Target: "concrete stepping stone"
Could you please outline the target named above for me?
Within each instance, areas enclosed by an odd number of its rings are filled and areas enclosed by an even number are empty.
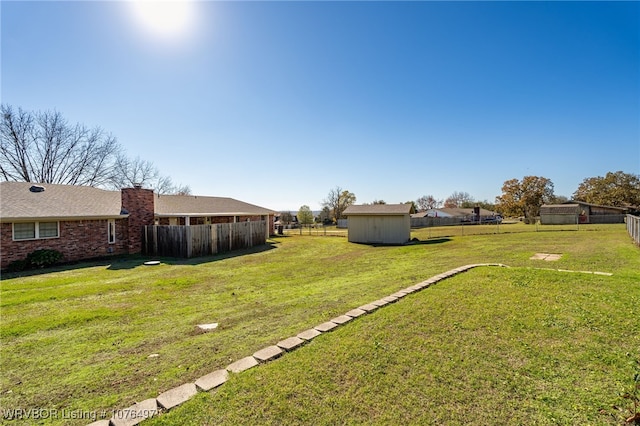
[[[91,423],[86,426],[110,426],[111,422],[107,419],[104,420],[99,420]]]
[[[331,330],[338,326],[339,325],[333,322],[329,321],[321,324],[313,328],[321,332],[326,332]]]
[[[261,362],[265,362],[278,357],[284,352],[279,346],[273,345],[260,350],[254,353],[253,356],[256,359]]]
[[[333,322],[337,324],[343,324],[352,320],[353,320],[353,317],[345,315],[341,315],[330,320],[330,322]]]
[[[197,388],[203,391],[208,391],[214,388],[219,386],[228,380],[229,374],[228,370],[222,369],[224,370],[217,370],[202,377],[196,380],[195,384]]]
[[[135,404],[127,408],[114,411],[114,414],[110,421],[113,426],[133,426],[139,424],[144,420],[158,414],[158,408],[156,398],[151,399],[148,399]]]
[[[304,340],[308,341],[322,334],[321,332],[315,329],[309,329],[298,334],[297,337]]]
[[[305,340],[302,339],[296,336],[295,337],[291,337],[281,341],[277,343],[277,346],[287,351],[290,351],[304,344]]]
[[[363,310],[367,312],[371,312],[377,309],[380,306],[370,303],[359,307],[358,309]]]
[[[369,304],[371,304],[380,307],[384,306],[390,303],[390,302],[383,299],[379,299],[379,300],[374,301]]]
[[[169,390],[162,393],[157,397],[157,401],[160,406],[165,409],[168,410],[183,403],[188,400],[192,397],[197,394],[197,389],[195,383],[188,383]]]
[[[345,315],[355,318],[367,313],[368,312],[362,309],[356,308],[345,313]]]
[[[246,370],[258,365],[258,361],[252,356],[248,356],[237,361],[227,366],[226,369],[234,373],[239,373]]]
[[[381,299],[390,303],[396,302],[398,299],[399,298],[392,295],[391,296],[387,296],[383,298]]]

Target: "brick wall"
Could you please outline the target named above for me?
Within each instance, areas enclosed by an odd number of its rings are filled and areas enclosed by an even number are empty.
[[[154,225],[154,195],[152,190],[139,188],[124,188],[121,190],[122,204],[122,208],[126,210],[129,214],[128,225],[128,253],[133,254],[140,253],[142,249],[142,227],[148,225]]]
[[[126,219],[115,220],[116,228],[116,241],[112,244],[108,244],[108,220],[63,221],[59,222],[60,237],[56,238],[32,240],[12,241],[12,223],[2,223],[0,230],[0,255],[1,261],[0,268],[4,269],[13,261],[25,259],[29,253],[39,249],[54,249],[59,251],[63,254],[65,262],[69,262],[112,255],[128,253],[128,232]]]

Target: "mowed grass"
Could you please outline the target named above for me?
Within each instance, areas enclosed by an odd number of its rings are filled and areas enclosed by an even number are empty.
[[[379,423],[406,421],[413,423],[462,423],[464,418],[487,424],[504,423],[551,424],[579,420],[597,423],[617,420],[599,411],[621,402],[619,394],[633,376],[631,361],[640,356],[640,250],[632,244],[622,224],[551,232],[506,233],[429,238],[426,229],[414,233],[421,243],[402,247],[375,247],[348,243],[344,237],[287,236],[271,240],[269,249],[229,256],[181,261],[164,260],[160,266],[143,266],[140,258],[105,264],[92,264],[25,277],[3,278],[1,293],[0,404],[3,409],[34,408],[96,411],[122,408],[197,378],[274,343],[352,309],[457,266],[471,263],[500,262],[513,268],[481,268],[462,274],[354,321],[273,362],[233,377],[226,385],[152,421],[164,424],[269,423]],[[613,272],[613,277],[530,269],[534,267]],[[536,252],[563,253],[561,260],[553,263],[528,260]],[[195,324],[219,322],[215,332],[198,334]],[[49,419],[49,423],[70,424],[74,421]]]

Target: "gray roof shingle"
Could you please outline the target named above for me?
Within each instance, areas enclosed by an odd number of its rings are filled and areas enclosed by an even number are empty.
[[[121,209],[121,197],[119,191],[109,191],[92,187],[51,184],[36,184],[29,182],[0,182],[0,218],[4,221],[12,219],[93,218],[119,217]],[[43,192],[30,192],[30,186],[37,185],[45,188]]]
[[[375,204],[371,205],[351,205],[342,213],[346,216],[353,215],[402,215],[410,213],[412,205],[410,204]]]

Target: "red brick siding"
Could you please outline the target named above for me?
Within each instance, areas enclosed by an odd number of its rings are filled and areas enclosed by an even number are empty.
[[[1,223],[0,257],[0,268],[4,269],[13,261],[25,259],[28,254],[39,249],[55,249],[62,253],[66,262],[75,261],[92,258],[127,253],[127,230],[126,219],[115,220],[116,228],[116,240],[114,244],[108,244],[108,220],[63,221],[59,222],[59,237],[47,239],[12,241],[12,223]]]
[[[142,252],[142,227],[148,225],[154,225],[154,195],[152,190],[137,188],[124,188],[121,190],[122,204],[122,208],[129,212],[128,227],[128,253],[133,254]]]

